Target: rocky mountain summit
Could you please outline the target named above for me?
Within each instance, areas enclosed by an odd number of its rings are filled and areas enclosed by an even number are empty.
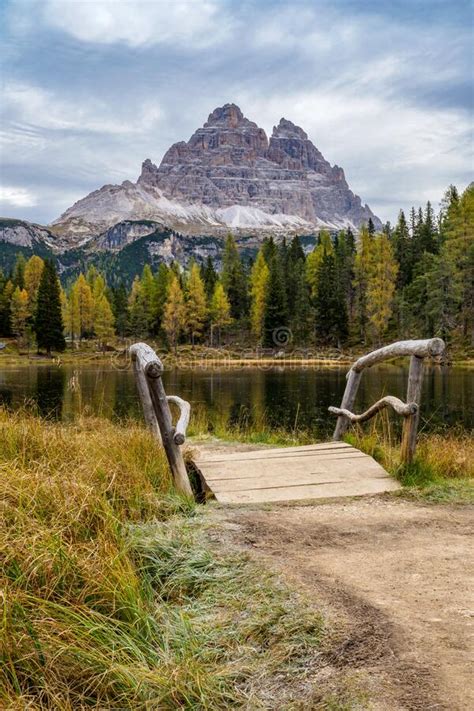
[[[145,160],[137,182],[125,181],[120,185],[106,185],[78,201],[51,225],[51,230],[72,246],[83,244],[104,233],[119,222],[150,220],[189,235],[221,235],[231,229],[237,232],[256,235],[270,231],[309,233],[324,227],[337,229],[349,226],[357,229],[371,218],[377,228],[381,222],[349,187],[341,167],[330,165],[301,128],[282,118],[269,139],[264,130],[245,117],[236,104],[227,104],[211,112],[206,123],[193,134],[188,142],[180,141],[169,148],[158,167],[149,159]]]

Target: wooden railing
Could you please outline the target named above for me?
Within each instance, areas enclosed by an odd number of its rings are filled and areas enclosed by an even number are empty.
[[[132,360],[138,390],[146,423],[157,439],[162,442],[170,467],[177,491],[192,498],[193,493],[180,447],[185,441],[187,427],[190,415],[190,404],[176,396],[166,396],[162,380],[163,364],[151,347],[144,343],[138,343],[131,346],[129,350]],[[180,416],[176,425],[173,425],[169,402],[176,404],[180,410]]]
[[[412,461],[416,448],[416,441],[419,418],[419,411],[423,372],[423,361],[425,357],[439,357],[445,352],[445,342],[438,337],[433,339],[400,341],[374,351],[358,359],[353,365],[347,374],[347,382],[340,408],[330,407],[329,411],[338,417],[333,439],[340,440],[348,428],[351,422],[360,422],[368,420],[384,407],[391,407],[399,414],[405,418],[402,439],[402,462],[407,463]],[[410,356],[410,365],[409,370],[406,403],[392,396],[385,396],[362,414],[356,415],[352,411],[363,370],[383,361],[394,359],[403,356]]]

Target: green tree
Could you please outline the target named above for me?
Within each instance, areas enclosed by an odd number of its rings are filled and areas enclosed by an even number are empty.
[[[143,292],[142,282],[137,275],[133,281],[128,301],[129,323],[131,334],[137,337],[144,337],[148,336],[149,317],[145,298]]]
[[[49,356],[53,350],[61,352],[65,350],[64,328],[62,316],[59,280],[57,274],[53,261],[48,259],[46,260],[42,272],[37,297],[37,306],[34,325],[34,328],[38,350],[45,349]]]
[[[269,277],[269,269],[265,260],[262,249],[260,250],[254,263],[252,268],[250,280],[251,306],[251,329],[253,334],[259,343],[262,343],[263,336],[265,312],[267,300]]]
[[[26,262],[24,255],[20,253],[17,257],[13,271],[12,280],[15,287],[17,286],[21,289],[23,289],[25,285],[24,277]]]
[[[11,303],[11,324],[13,334],[23,341],[27,335],[30,312],[29,310],[28,293],[25,289],[21,289],[18,285],[13,292]]]
[[[165,263],[161,262],[155,275],[154,306],[153,304],[154,322],[152,326],[154,333],[159,333],[162,325],[163,315],[168,293],[168,289],[171,277],[171,273],[170,270]]]
[[[107,341],[114,337],[114,317],[112,309],[108,300],[104,293],[95,304],[95,309],[94,330],[101,346],[105,347]]]
[[[28,299],[30,314],[34,315],[36,308],[37,294],[42,273],[44,266],[44,261],[39,256],[33,255],[26,263],[24,271],[24,287],[28,293]]]
[[[178,341],[186,322],[186,312],[183,293],[177,275],[173,274],[169,285],[167,301],[165,305],[163,321],[163,327],[167,335],[170,344],[173,348],[176,355]]]
[[[286,290],[283,266],[280,252],[276,247],[272,239],[269,240],[266,260],[269,271],[269,275],[264,318],[264,344],[270,346],[275,345],[279,345],[280,341],[278,335],[279,330],[284,331],[288,325],[288,314]]]
[[[201,337],[205,324],[208,311],[207,307],[205,290],[203,281],[200,275],[200,269],[194,261],[191,266],[187,287],[185,310],[186,329],[190,336],[193,347],[195,343],[195,339]]]
[[[81,342],[83,338],[87,338],[92,335],[94,320],[94,301],[91,286],[81,272],[72,287],[69,302],[69,308],[70,310],[67,327],[67,331],[70,332],[73,341],[76,337]]]
[[[12,335],[11,312],[11,305],[12,297],[15,287],[12,281],[8,279],[5,283],[1,293],[0,302],[0,332],[3,337],[8,337]]]
[[[122,282],[112,290],[112,300],[111,304],[114,317],[115,329],[118,336],[123,338],[127,334],[129,327],[129,316],[127,291],[124,284]]]
[[[231,306],[231,314],[234,319],[238,320],[244,318],[247,312],[248,297],[247,296],[247,281],[245,271],[233,236],[229,234],[226,239],[223,256],[222,282]]]
[[[355,323],[357,340],[365,345],[367,338],[367,325],[368,321],[367,306],[367,295],[368,281],[369,263],[371,251],[371,245],[372,239],[367,229],[362,227],[359,237],[359,242],[354,264],[355,315]]]
[[[390,241],[386,235],[382,233],[377,235],[371,240],[368,263],[366,304],[368,321],[373,338],[380,345],[388,326],[392,313],[398,267]]]
[[[203,280],[205,287],[206,295],[209,302],[212,299],[214,292],[216,284],[218,281],[218,275],[215,269],[213,261],[211,256],[208,256],[205,265],[202,265],[201,270],[201,277]]]
[[[214,329],[217,329],[218,335],[218,346],[221,342],[221,330],[232,323],[230,304],[223,286],[219,280],[215,285],[210,304],[211,332],[211,346],[213,340],[212,335]]]
[[[329,250],[323,245],[322,257],[318,265],[317,288],[315,299],[316,333],[319,339],[324,343],[340,346],[347,336],[347,316],[345,300],[337,280],[337,272],[335,254],[333,249]]]

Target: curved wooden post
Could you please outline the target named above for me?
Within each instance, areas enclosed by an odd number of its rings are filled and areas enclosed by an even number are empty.
[[[402,446],[402,462],[407,463],[412,461],[416,447],[416,439],[418,426],[423,372],[423,358],[428,357],[434,357],[441,356],[445,351],[445,342],[440,338],[400,341],[383,347],[361,357],[353,364],[347,375],[347,382],[340,408],[328,408],[333,414],[337,414],[338,418],[332,440],[340,440],[348,428],[351,421],[363,421],[380,409],[380,404],[389,400],[388,404],[393,406],[393,399],[389,396],[380,400],[363,415],[353,415],[352,411],[363,370],[381,362],[404,356],[410,356],[410,364],[406,408],[412,407],[412,411],[394,408],[397,412],[406,417],[403,429]]]
[[[352,410],[353,408],[362,373],[362,371],[358,372],[351,368],[347,376],[347,382],[341,404],[341,409]],[[350,420],[345,415],[341,414],[338,417],[335,429],[333,436],[333,440],[340,441],[350,425]]]
[[[186,496],[193,497],[193,493],[181,451],[175,437],[175,431],[167,398],[162,381],[163,365],[153,350],[146,343],[137,343],[130,347],[129,351],[133,360],[137,362],[135,372],[141,374],[145,379],[146,390],[153,406],[154,413],[160,430],[162,443],[166,453],[177,491]],[[142,393],[143,383],[137,378],[140,397]],[[184,440],[182,427],[177,439]],[[146,395],[145,400],[141,401],[145,412],[145,406],[148,402]]]

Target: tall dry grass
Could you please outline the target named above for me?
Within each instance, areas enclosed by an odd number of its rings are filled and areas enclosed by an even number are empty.
[[[296,669],[302,669],[308,656],[317,653],[322,631],[320,615],[297,603],[293,594],[245,558],[211,546],[193,504],[174,496],[163,452],[145,429],[131,423],[121,427],[105,420],[81,418],[72,424],[49,423],[25,412],[12,415],[0,409],[0,580],[1,598],[0,645],[0,708],[69,711],[81,709],[146,711],[168,709],[210,710],[237,707],[269,709],[284,706],[275,696],[276,690],[293,704],[286,708],[303,708],[291,688]]]

